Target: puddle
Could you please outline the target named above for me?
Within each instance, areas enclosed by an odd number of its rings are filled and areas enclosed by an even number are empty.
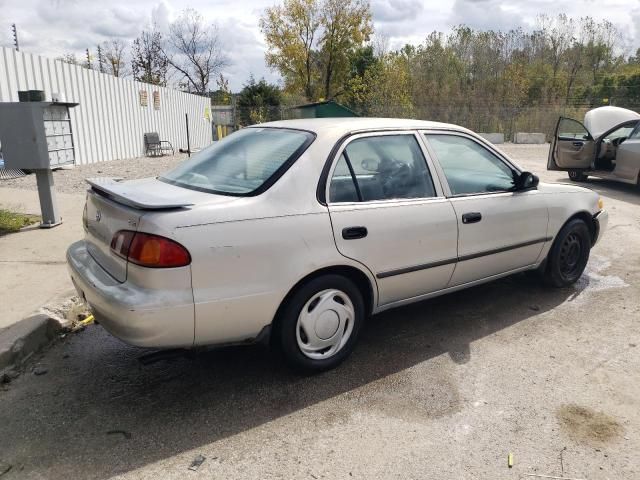
[[[601,412],[598,412],[591,409],[574,404],[568,404],[560,407],[556,413],[558,419],[565,432],[574,440],[580,443],[595,444],[601,444],[615,439],[621,436],[623,429],[621,425],[613,418]]]
[[[611,289],[624,288],[629,286],[624,280],[617,276],[602,274],[611,266],[611,262],[602,257],[596,256],[592,256],[583,274],[573,286],[576,291],[569,299],[570,302],[581,303],[588,300],[592,293]]]

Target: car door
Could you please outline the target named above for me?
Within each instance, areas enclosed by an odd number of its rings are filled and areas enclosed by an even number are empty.
[[[446,193],[455,210],[458,224],[458,261],[449,286],[455,286],[516,270],[534,264],[538,261],[544,244],[552,239],[547,238],[548,211],[543,196],[535,189],[513,192],[516,177],[519,173],[515,167],[487,145],[468,135],[451,132],[427,132],[425,136],[444,183]]]
[[[432,165],[416,132],[409,131],[367,133],[351,136],[338,150],[329,174],[326,194],[336,245],[341,254],[366,266],[376,277],[380,306],[411,298],[442,289],[447,285],[453,272],[457,256],[457,240],[458,230],[456,216],[450,201],[446,199],[438,179],[432,175]]]
[[[620,143],[617,149],[616,156],[614,174],[618,177],[624,180],[634,182],[640,184],[640,123],[638,123],[627,139]]]
[[[595,141],[584,125],[576,120],[564,117],[560,117],[557,124],[549,153],[547,168],[549,170],[557,170],[588,169],[591,165],[595,151]]]

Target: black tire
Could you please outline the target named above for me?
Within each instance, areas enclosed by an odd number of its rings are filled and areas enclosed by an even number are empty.
[[[282,307],[277,318],[272,338],[272,345],[281,352],[287,364],[296,370],[308,372],[320,372],[334,368],[346,359],[353,350],[365,320],[366,310],[362,294],[356,285],[350,280],[340,275],[330,274],[313,278],[298,288]],[[311,358],[300,349],[298,337],[305,335],[298,322],[305,305],[310,312],[314,307],[306,304],[326,290],[336,290],[347,296],[353,307],[354,313],[350,333],[343,346],[330,356],[326,358]],[[339,296],[333,299],[345,300]],[[343,332],[348,327],[345,325]]]
[[[586,181],[586,180],[588,176],[583,173],[583,171],[579,170],[569,170],[568,172],[568,176],[571,181],[580,182]]]
[[[588,226],[582,219],[573,219],[564,225],[556,237],[547,258],[544,276],[546,283],[554,287],[565,287],[574,284],[580,277],[584,271],[588,261],[591,247],[591,234]]]

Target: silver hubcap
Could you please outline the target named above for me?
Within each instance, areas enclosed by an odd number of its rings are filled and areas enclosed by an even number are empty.
[[[350,299],[344,292],[334,289],[328,289],[317,293],[307,302],[299,314],[296,330],[296,336],[299,348],[304,355],[313,359],[325,359],[334,355],[343,348],[349,339],[353,330],[355,314],[353,305]]]

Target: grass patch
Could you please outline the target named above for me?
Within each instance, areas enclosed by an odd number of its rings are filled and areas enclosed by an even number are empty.
[[[13,212],[0,208],[0,235],[17,232],[24,227],[35,223],[39,221],[39,217],[34,215],[22,214]]]

